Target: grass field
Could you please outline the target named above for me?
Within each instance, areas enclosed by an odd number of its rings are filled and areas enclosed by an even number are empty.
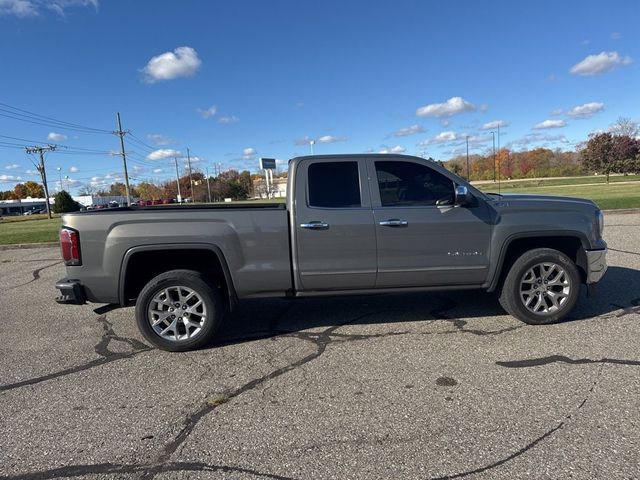
[[[627,183],[613,182],[609,184],[603,183],[587,185],[570,183],[562,185],[555,184],[543,186],[524,186],[518,183],[501,183],[501,193],[527,193],[578,197],[591,199],[596,202],[601,209],[611,209],[640,208],[640,181],[631,182]],[[480,188],[484,191],[498,192],[498,187],[496,183],[489,185],[481,185]]]
[[[640,176],[630,176],[611,177],[611,183],[606,185],[604,177],[587,177],[541,180],[518,182],[501,182],[500,189],[502,193],[527,193],[578,197],[592,199],[603,209],[640,208]],[[46,215],[4,217],[0,222],[0,245],[7,244],[54,242],[58,241],[59,218],[47,219]],[[496,183],[477,185],[482,191],[498,192],[498,187]],[[270,199],[239,202],[247,204],[256,203],[281,203],[285,199]]]
[[[58,231],[60,224],[60,218],[54,218],[50,220],[44,214],[44,218],[16,217],[9,217],[3,218],[0,222],[0,244],[38,243],[43,242],[53,242],[58,241]]]

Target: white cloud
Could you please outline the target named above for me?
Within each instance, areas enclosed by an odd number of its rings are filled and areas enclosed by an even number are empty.
[[[10,175],[2,174],[0,176],[0,181],[5,182],[19,181],[23,179],[21,178],[23,177]]]
[[[427,145],[449,143],[447,142],[452,142],[460,138],[455,132],[449,131],[444,131],[433,137],[423,141],[419,143],[419,146],[423,146]]]
[[[622,34],[619,32],[612,32],[610,36],[610,38],[614,40],[618,40],[622,38]]]
[[[397,145],[393,147],[388,148],[390,147],[383,146],[383,148],[377,153],[386,154],[401,154],[405,152],[406,152],[406,148],[403,147],[399,145]]]
[[[154,170],[153,168],[153,173],[157,173],[155,174],[162,173],[164,170],[162,168],[155,168]]]
[[[298,146],[305,145],[309,145],[312,140],[314,140],[305,135],[304,137],[301,137],[294,140],[294,145]]]
[[[132,168],[133,171],[137,173],[143,172],[146,169],[143,167],[138,165],[134,165]]]
[[[566,144],[570,143],[565,135],[559,134],[554,135],[536,132],[528,134],[521,138],[507,144],[507,147],[514,146],[526,146],[533,143],[539,143],[544,142],[549,144],[562,143]]]
[[[444,128],[448,128],[451,123],[452,122],[448,119],[444,118],[440,120],[440,125]]]
[[[79,168],[75,166],[71,166],[69,169],[69,172],[73,173],[77,173],[79,170]]]
[[[255,148],[251,147],[247,147],[242,150],[242,159],[245,160],[253,160],[257,153],[257,151]]]
[[[160,160],[168,158],[176,157],[180,157],[183,155],[180,151],[172,149],[157,149],[150,153],[146,158],[149,160]]]
[[[173,52],[166,52],[151,58],[147,64],[142,70],[146,83],[154,83],[158,81],[170,80],[181,77],[189,77],[194,75],[200,67],[202,63],[196,51],[190,47],[185,46],[176,48]]]
[[[509,125],[507,121],[501,120],[495,120],[484,124],[481,128],[483,130],[494,130],[498,128],[504,128],[508,126]]]
[[[207,119],[212,117],[216,115],[217,111],[217,105],[213,105],[206,109],[197,109],[198,113],[200,114],[202,118]]]
[[[566,126],[566,122],[563,120],[552,120],[548,119],[544,121],[537,124],[532,128],[537,129],[542,129],[561,128]]]
[[[223,124],[229,124],[236,123],[240,121],[240,118],[234,115],[230,115],[226,116],[223,116],[218,119],[218,123]]]
[[[83,7],[92,6],[97,10],[99,6],[99,0],[56,0],[54,3],[46,0],[0,0],[0,16],[14,16],[20,18],[35,17],[40,16],[40,11],[45,8],[54,12],[63,17],[65,16],[65,10],[70,7]]]
[[[443,117],[449,117],[461,113],[475,111],[476,107],[472,104],[461,97],[452,97],[443,103],[430,104],[420,107],[416,111],[416,115],[420,116]]]
[[[347,137],[338,137],[330,135],[324,135],[326,136],[322,136],[317,139],[317,143],[325,144],[329,144],[338,142],[342,142],[347,141]]]
[[[607,52],[603,51],[602,53],[590,55],[575,65],[570,70],[571,74],[584,76],[597,75],[608,72],[621,65],[630,65],[633,61],[630,56],[621,57],[619,53],[615,51]]]
[[[34,17],[39,15],[37,6],[32,0],[0,0],[0,16],[15,16],[19,18]]]
[[[5,166],[5,169],[9,170],[16,169],[20,167],[20,165],[16,164],[12,164]]]
[[[69,138],[65,135],[60,133],[52,132],[50,132],[47,137],[48,140],[56,142],[63,141],[67,140]]]
[[[401,137],[408,136],[425,132],[424,128],[421,125],[415,124],[410,126],[401,128],[391,134],[396,137]]]
[[[558,116],[562,114],[563,112],[563,110],[559,108],[552,110],[550,113],[551,116]]]
[[[603,102],[591,102],[582,105],[576,106],[571,109],[566,114],[575,118],[589,118],[600,112],[604,110],[605,106]]]
[[[37,170],[33,170],[29,169],[25,171],[24,174],[29,176],[38,175],[39,175],[39,172]]]
[[[162,146],[167,145],[173,143],[173,140],[161,134],[147,134],[147,139],[152,142],[156,145],[158,146]]]

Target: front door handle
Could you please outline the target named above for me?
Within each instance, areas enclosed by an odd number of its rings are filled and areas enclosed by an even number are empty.
[[[380,226],[399,227],[404,227],[408,226],[408,221],[400,219],[390,219],[388,220],[380,221],[379,224]]]
[[[300,224],[301,229],[302,228],[314,230],[324,230],[329,228],[329,224],[324,222],[318,221],[310,221],[312,222],[304,223]]]

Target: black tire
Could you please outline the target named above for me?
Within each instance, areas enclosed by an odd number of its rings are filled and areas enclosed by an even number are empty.
[[[504,282],[499,299],[501,306],[511,315],[528,324],[537,325],[542,325],[555,323],[561,320],[572,311],[578,299],[580,290],[580,275],[574,262],[562,252],[548,248],[539,248],[525,252],[512,265]],[[521,284],[528,285],[528,281],[523,284],[525,276],[529,272],[537,266],[543,263],[555,264],[563,269],[569,286],[568,294],[560,300],[561,304],[548,306],[552,301],[547,298],[544,292],[534,294],[543,297],[544,304],[539,307],[553,309],[547,312],[541,311],[536,313],[525,305],[527,299],[533,296],[521,291]],[[530,287],[542,290],[547,288],[544,283]],[[563,282],[562,286],[547,287],[550,289],[562,289],[567,285]],[[535,297],[531,303],[536,303],[539,297]],[[560,294],[564,295],[566,291],[561,290]]]
[[[159,349],[176,352],[187,351],[200,348],[210,343],[223,319],[226,309],[219,289],[207,282],[206,278],[201,273],[190,270],[172,270],[163,273],[153,278],[145,285],[137,299],[135,311],[137,324],[140,331],[149,342]],[[178,334],[174,332],[175,340],[170,340],[162,336],[152,328],[149,309],[154,299],[166,289],[170,289],[173,293],[177,287],[185,287],[196,293],[201,300],[206,314],[205,318],[198,317],[202,327],[191,338],[179,339]],[[184,322],[181,328],[185,333],[186,324]],[[179,308],[176,308],[176,313],[180,312]]]

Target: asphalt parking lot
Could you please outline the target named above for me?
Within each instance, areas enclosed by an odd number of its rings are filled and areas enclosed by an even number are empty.
[[[0,360],[0,479],[100,478],[147,479],[225,478],[242,479],[536,478],[631,479],[640,475],[640,213],[606,216],[610,267],[595,298],[583,296],[571,319],[554,326],[527,326],[503,313],[492,294],[462,292],[246,302],[223,327],[219,344],[196,352],[173,354],[151,349],[135,329],[132,308],[93,313],[97,305],[61,306],[53,302],[55,281],[64,275],[57,248],[0,251]]]

